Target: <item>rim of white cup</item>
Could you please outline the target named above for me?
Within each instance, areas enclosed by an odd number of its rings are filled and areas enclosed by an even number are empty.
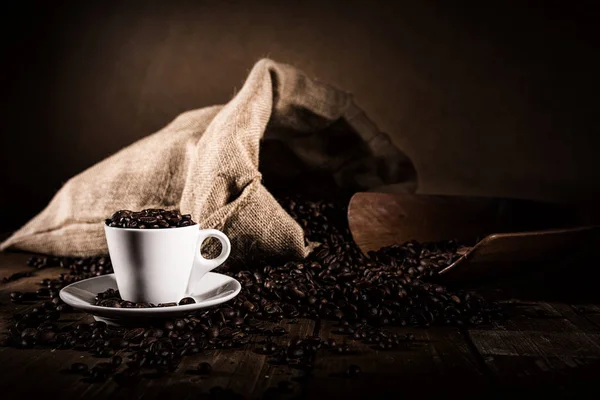
[[[110,229],[127,231],[150,232],[161,232],[168,231],[176,229],[196,228],[200,225],[197,223],[183,227],[179,227],[157,228],[145,228],[147,229],[133,228],[112,227],[103,223],[105,229]]]

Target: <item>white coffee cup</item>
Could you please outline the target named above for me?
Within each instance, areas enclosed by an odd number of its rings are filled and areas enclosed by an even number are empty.
[[[158,229],[139,229],[104,226],[109,252],[116,278],[118,289],[123,300],[156,304],[174,302],[179,302],[182,298],[192,296],[197,285],[205,274],[223,263],[229,256],[231,247],[227,235],[217,230],[211,229],[201,230],[197,224],[185,227]],[[222,246],[221,254],[213,259],[205,259],[200,253],[200,247],[205,239],[211,237],[218,239]]]

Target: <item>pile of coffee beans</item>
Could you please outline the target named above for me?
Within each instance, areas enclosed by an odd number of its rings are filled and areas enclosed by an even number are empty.
[[[179,210],[151,209],[146,209],[141,211],[120,210],[114,213],[111,218],[105,220],[106,225],[111,227],[145,229],[152,229],[171,228],[184,227],[196,224],[192,219],[191,214],[181,214]]]
[[[220,306],[193,313],[184,318],[157,321],[151,326],[130,329],[109,327],[102,322],[70,324],[61,320],[62,314],[73,311],[58,299],[58,290],[75,281],[112,272],[110,259],[103,257],[80,259],[48,257],[33,257],[29,264],[36,268],[60,266],[69,270],[56,278],[43,280],[37,293],[14,293],[10,296],[15,303],[31,303],[35,307],[22,314],[17,314],[6,341],[8,345],[21,348],[40,346],[81,349],[108,360],[95,366],[73,365],[71,370],[90,381],[102,381],[112,376],[120,385],[135,382],[143,369],[153,369],[158,375],[176,370],[182,357],[213,349],[228,349],[252,346],[255,351],[269,356],[272,364],[310,370],[318,351],[327,351],[333,354],[352,354],[359,341],[379,350],[398,350],[411,345],[415,337],[387,330],[392,326],[471,325],[484,323],[503,316],[499,307],[475,294],[459,290],[454,291],[436,282],[437,272],[457,260],[462,252],[462,245],[452,240],[436,243],[409,242],[395,245],[364,255],[353,241],[346,223],[346,209],[330,203],[306,201],[290,198],[279,201],[304,229],[307,238],[316,248],[306,260],[274,264],[247,264],[243,267],[225,264],[217,271],[235,277],[242,285],[242,290],[237,297]],[[335,321],[335,332],[346,337],[340,344],[333,339],[323,340],[317,337],[282,340],[287,334],[283,319],[293,322],[299,318]],[[96,303],[104,306],[137,307],[132,303],[124,304],[116,290],[98,294]],[[133,212],[122,212],[110,219],[110,225],[131,227],[133,220],[139,227],[140,218],[132,218]],[[361,367],[351,366],[345,376],[358,376]],[[202,366],[202,374],[211,369]]]
[[[111,289],[106,290],[106,291],[99,293],[94,300],[94,305],[105,307],[118,308],[141,308],[164,307],[170,307],[180,305],[187,305],[197,303],[192,297],[185,297],[178,302],[162,303],[155,305],[151,303],[138,303],[125,300],[122,299],[118,290]]]

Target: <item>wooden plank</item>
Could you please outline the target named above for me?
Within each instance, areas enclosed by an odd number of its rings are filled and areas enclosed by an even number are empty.
[[[120,399],[142,396],[149,399],[162,399],[175,396],[186,398],[194,398],[203,393],[208,393],[212,388],[219,387],[247,397],[260,397],[268,388],[277,387],[278,383],[285,380],[292,383],[290,389],[296,394],[301,388],[291,380],[298,377],[300,372],[286,366],[273,366],[267,362],[269,357],[255,351],[262,337],[258,334],[247,348],[241,349],[220,350],[208,351],[198,355],[184,357],[177,371],[169,375],[154,379],[143,379],[135,386],[135,390],[119,387],[113,381],[91,388],[84,396],[98,399],[107,397]],[[289,335],[272,338],[275,343],[284,344],[294,337],[302,337],[312,333],[314,329],[314,321],[302,320],[299,324],[290,325],[283,321],[279,324],[288,330]],[[207,377],[200,376],[193,373],[200,362],[209,362],[213,368],[213,372]],[[271,329],[276,325],[267,323],[266,328]]]
[[[573,211],[561,205],[535,201],[490,197],[434,195],[395,193],[358,192],[350,200],[348,211],[348,221],[354,240],[364,253],[382,247],[411,240],[426,241],[446,240],[450,238],[470,241],[493,234],[532,231],[578,226],[577,219]],[[522,247],[517,244],[491,244],[479,246],[482,253],[492,251],[497,256]],[[553,250],[544,244],[548,240],[544,232],[531,232],[520,240],[536,247],[538,241],[545,250]],[[552,236],[572,237],[574,232],[566,231],[562,232],[556,231]],[[492,242],[498,239],[510,240],[510,236],[500,236],[487,239]],[[511,256],[525,256],[515,251]]]
[[[561,314],[565,318],[578,327],[581,331],[585,332],[600,333],[600,311],[597,313],[584,311],[583,313],[578,308],[566,303],[550,302],[547,304]],[[599,318],[598,323],[594,320],[594,316]],[[590,307],[594,307],[594,305],[589,305]]]
[[[580,332],[556,332],[524,331],[470,330],[469,334],[481,355],[485,356],[492,355],[531,357],[540,357],[544,358],[553,357],[566,359],[573,358],[600,358],[600,334],[592,334]]]
[[[389,396],[407,395],[424,396],[439,395],[456,389],[467,396],[486,393],[489,389],[489,381],[484,370],[470,350],[461,332],[454,328],[445,328],[425,330],[404,328],[393,330],[402,334],[415,334],[415,340],[399,350],[376,350],[365,344],[350,340],[348,342],[356,349],[356,354],[348,355],[338,355],[323,349],[318,353],[313,376],[308,382],[307,397],[357,398],[368,394],[377,398]],[[344,337],[331,332],[335,329],[333,322],[324,322],[319,336],[325,340],[332,337],[339,343],[344,341]],[[352,364],[360,365],[362,372],[358,377],[346,378],[341,374]]]
[[[600,305],[594,304],[577,304],[572,306],[573,310],[580,316],[588,321],[600,329]]]
[[[563,314],[558,303],[539,302],[531,301],[523,301],[513,300],[507,309],[509,316],[506,320],[498,321],[493,322],[488,329],[492,329],[500,331],[512,331],[531,330],[543,332],[578,332],[582,330],[582,320],[570,319]]]
[[[559,395],[569,396],[582,394],[585,389],[589,389],[589,378],[592,374],[600,371],[600,333],[586,321],[569,312],[569,308],[558,303],[530,302],[520,302],[507,321],[480,328],[468,330],[468,337],[491,372],[496,386],[500,395],[507,395],[515,392],[554,396]]]

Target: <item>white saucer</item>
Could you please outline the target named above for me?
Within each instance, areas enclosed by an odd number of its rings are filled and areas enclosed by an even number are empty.
[[[196,294],[191,297],[197,302],[193,304],[165,307],[139,308],[112,308],[93,305],[96,295],[109,289],[118,289],[115,274],[110,274],[96,277],[76,282],[60,290],[60,297],[64,302],[72,307],[92,314],[96,320],[101,320],[113,325],[118,325],[130,319],[134,320],[156,318],[170,318],[183,316],[205,308],[223,303],[235,297],[241,291],[241,284],[233,278],[222,274],[208,272],[202,279]]]

